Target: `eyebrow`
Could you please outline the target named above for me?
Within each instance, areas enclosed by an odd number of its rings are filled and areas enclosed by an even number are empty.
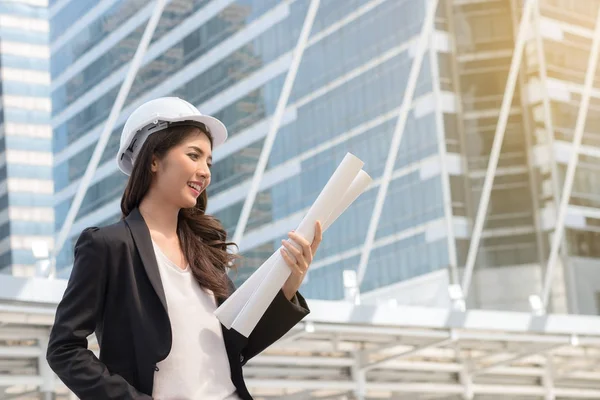
[[[196,151],[201,155],[205,155],[205,152],[203,150],[196,146],[190,146],[188,147]],[[212,156],[212,155],[208,157],[208,159],[211,163],[213,161]]]

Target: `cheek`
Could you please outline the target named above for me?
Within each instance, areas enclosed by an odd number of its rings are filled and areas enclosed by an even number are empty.
[[[179,185],[181,179],[182,173],[179,169],[175,163],[170,163],[169,165],[165,165],[159,172],[157,178],[158,186],[165,190],[172,190]]]
[[[169,177],[168,173],[164,173],[157,177],[156,184],[156,186],[163,192],[172,192],[173,180]]]

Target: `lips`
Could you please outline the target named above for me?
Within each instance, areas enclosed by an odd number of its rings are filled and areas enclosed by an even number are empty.
[[[206,187],[207,186],[207,182],[206,180],[202,180],[200,181],[191,181],[187,182],[188,187],[191,189],[195,197],[198,197]]]
[[[192,188],[198,192],[201,192],[203,188],[203,184],[194,183],[190,182],[189,181],[187,185]]]

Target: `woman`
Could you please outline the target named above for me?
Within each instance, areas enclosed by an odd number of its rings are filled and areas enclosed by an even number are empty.
[[[280,250],[292,273],[248,339],[222,326],[212,312],[232,293],[233,286],[226,274],[226,267],[235,257],[227,252],[226,233],[218,220],[205,214],[207,203],[206,187],[210,184],[211,151],[226,140],[227,132],[221,121],[200,114],[196,108],[181,99],[169,97],[152,100],[136,109],[125,124],[117,161],[120,169],[130,177],[121,201],[122,221],[106,227],[84,229],[76,244],[74,264],[67,288],[58,307],[47,350],[47,361],[62,381],[81,399],[252,399],[243,381],[242,365],[281,337],[309,312],[305,301],[297,291],[322,238],[320,223],[315,226],[315,240],[311,244],[292,231],[289,236],[296,246],[284,241]],[[87,338],[94,331],[100,347],[99,359],[87,347]]]

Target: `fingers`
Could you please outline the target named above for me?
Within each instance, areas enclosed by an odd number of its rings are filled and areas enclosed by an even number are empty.
[[[299,266],[286,249],[282,248],[280,248],[280,252],[286,263],[291,270],[292,273],[296,275],[301,276],[305,273],[305,268],[304,270]]]
[[[302,249],[302,253],[309,264],[311,263],[322,240],[323,236],[323,231],[321,222],[317,221],[315,224],[315,235],[312,243],[309,243],[305,238],[298,234],[294,231],[288,232],[288,237],[298,244]]]
[[[288,241],[286,240],[282,240],[281,242],[284,247],[288,250],[289,254],[291,254],[293,259],[295,263],[299,263],[303,256],[303,252]]]
[[[289,233],[288,232],[288,237],[294,241],[296,243],[301,246],[302,250],[302,253],[304,257],[309,264],[312,262],[313,254],[311,247],[311,244],[303,237],[298,234],[294,231],[293,231]]]
[[[316,222],[315,232],[315,236],[311,245],[311,251],[313,255],[313,257],[322,240],[322,235],[323,231],[322,230],[322,226],[320,221]]]

